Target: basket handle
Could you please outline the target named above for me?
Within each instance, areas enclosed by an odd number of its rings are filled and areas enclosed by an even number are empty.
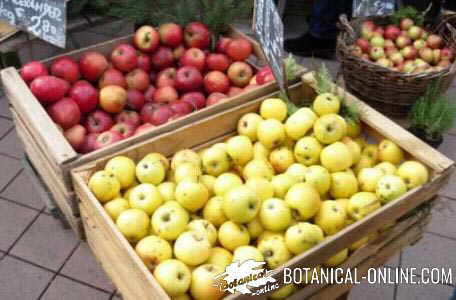
[[[354,39],[356,38],[356,34],[349,22],[346,14],[341,14],[339,18],[341,30],[343,30],[347,32],[353,40]]]

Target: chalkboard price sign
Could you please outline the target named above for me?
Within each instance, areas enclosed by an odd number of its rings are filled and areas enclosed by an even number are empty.
[[[275,5],[272,0],[255,0],[255,12],[253,25],[253,29],[260,43],[264,53],[273,72],[275,78],[278,83],[281,90],[285,93],[285,83],[283,63],[283,55],[284,27],[280,16]]]
[[[65,48],[66,38],[66,0],[0,0],[0,19],[6,20],[9,24],[21,28],[42,39],[59,47]]]

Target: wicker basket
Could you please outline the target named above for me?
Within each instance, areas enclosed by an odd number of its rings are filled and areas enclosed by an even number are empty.
[[[361,23],[367,19],[358,19],[348,22],[345,16],[341,16],[341,32],[338,37],[337,46],[337,54],[338,58],[341,63],[341,69],[347,89],[353,94],[367,102],[372,106],[389,116],[402,117],[406,115],[414,103],[424,92],[429,83],[436,78],[441,77],[441,92],[446,91],[449,87],[456,74],[456,61],[449,67],[443,70],[423,73],[412,74],[395,71],[378,65],[353,54],[353,46],[356,40],[360,35]],[[438,33],[444,38],[447,45],[456,51],[456,14],[444,16],[439,25],[428,29],[432,32]],[[378,25],[386,25],[390,23],[388,17],[373,17],[368,19],[373,21]]]

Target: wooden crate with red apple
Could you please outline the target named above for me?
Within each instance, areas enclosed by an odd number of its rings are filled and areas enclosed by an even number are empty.
[[[247,114],[258,112],[266,99],[277,98],[276,92],[208,117],[171,132],[160,135],[92,162],[72,171],[72,175],[88,242],[93,252],[117,287],[124,299],[172,299],[167,292],[170,288],[161,272],[156,273],[157,261],[147,261],[146,256],[140,256],[137,241],[143,238],[130,235],[120,219],[123,212],[131,211],[128,207],[108,208],[107,204],[115,195],[103,195],[109,198],[101,200],[101,192],[89,183],[96,174],[104,174],[108,163],[117,157],[127,157],[139,165],[141,160],[148,155],[153,155],[158,162],[160,157],[171,157],[182,149],[191,149],[200,155],[205,170],[211,167],[209,157],[205,164],[205,156],[210,149],[229,149],[229,140],[225,146],[221,144],[237,134],[241,118]],[[417,186],[411,186],[398,197],[393,198],[352,223],[346,223],[334,234],[329,234],[317,244],[299,253],[273,268],[272,276],[282,285],[284,268],[312,268],[318,265],[331,266],[330,261],[341,255],[342,259],[336,264],[346,272],[350,269],[357,268],[359,277],[365,275],[368,268],[380,266],[400,250],[418,240],[429,217],[429,210],[424,209],[448,180],[454,169],[454,162],[420,140],[398,125],[341,88],[337,88],[340,95],[344,95],[346,102],[359,106],[360,118],[365,134],[372,140],[388,139],[400,147],[404,154],[400,162],[412,160],[429,174],[428,180]],[[323,284],[298,285],[288,291],[294,294],[286,294],[287,299],[335,299],[350,290],[351,284],[331,285]],[[316,81],[313,72],[302,76],[302,82],[290,86],[290,100],[302,104],[316,97]],[[145,235],[161,235],[155,222],[156,213],[152,212],[152,221],[146,218]],[[192,210],[192,221],[204,217],[207,221],[206,207]],[[227,248],[225,239],[221,239],[221,229],[228,221],[218,225],[218,247]],[[224,299],[250,299],[252,295],[226,294]],[[245,165],[241,171],[235,168],[230,171],[249,181]],[[187,275],[171,279],[173,289],[182,287],[179,281]],[[174,173],[165,180],[172,181],[183,175],[174,168]],[[183,258],[176,250],[177,240],[174,244],[174,261]],[[186,288],[194,296],[202,290]],[[174,194],[178,202],[184,205],[178,197],[179,183]],[[195,261],[204,255],[202,251],[192,257]],[[360,247],[354,245],[364,239],[366,244]],[[265,186],[254,186],[259,191],[266,190]],[[134,186],[128,197],[133,206],[131,194],[135,191]],[[265,299],[270,295],[264,294],[255,298]],[[247,136],[250,130],[246,129],[242,134]],[[271,216],[276,224],[281,220]],[[190,161],[192,156],[186,156],[186,162]],[[300,217],[298,209],[293,216]],[[232,235],[238,237],[238,232],[232,231]],[[258,140],[262,139],[257,128]],[[111,180],[100,176],[100,180]],[[331,197],[337,198],[331,190]],[[262,225],[266,225],[260,215]],[[354,214],[360,211],[353,209]],[[152,232],[148,227],[152,224]],[[223,212],[228,212],[223,206]]]
[[[1,77],[17,129],[27,154],[52,193],[58,205],[76,232],[81,236],[81,227],[77,203],[75,199],[69,172],[73,168],[120,150],[162,133],[176,129],[229,108],[236,106],[276,90],[277,86],[268,67],[264,67],[258,72],[260,66],[265,65],[264,56],[258,43],[233,28],[216,44],[214,53],[208,50],[211,35],[206,26],[200,23],[192,23],[184,29],[175,24],[166,24],[156,30],[150,26],[141,27],[135,34],[51,58],[44,61],[27,63],[20,71],[10,67],[1,71]]]

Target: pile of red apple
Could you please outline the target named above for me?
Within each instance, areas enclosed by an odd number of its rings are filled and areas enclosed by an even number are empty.
[[[205,24],[194,22],[183,28],[173,23],[162,24],[157,30],[150,26],[143,26],[136,31],[132,44],[125,43],[116,46],[108,58],[98,52],[92,51],[84,53],[78,61],[68,57],[60,57],[52,63],[49,69],[40,62],[35,61],[25,64],[21,70],[21,76],[29,86],[33,94],[43,105],[52,119],[64,131],[64,135],[75,150],[81,153],[87,153],[140,133],[208,106],[224,101],[242,92],[274,79],[270,68],[264,68],[256,76],[253,69],[245,60],[253,53],[252,45],[248,39],[222,37],[217,41],[215,53],[210,53],[209,48],[213,36]]]
[[[421,27],[414,24],[413,20],[409,18],[403,18],[398,26],[395,25],[379,26],[370,21],[363,21],[361,29],[361,37],[356,41],[352,53],[366,60],[371,61],[383,67],[399,72],[410,73],[435,72],[443,70],[447,68],[452,64],[455,54],[453,48],[448,47],[442,37],[436,34],[432,34]]]

